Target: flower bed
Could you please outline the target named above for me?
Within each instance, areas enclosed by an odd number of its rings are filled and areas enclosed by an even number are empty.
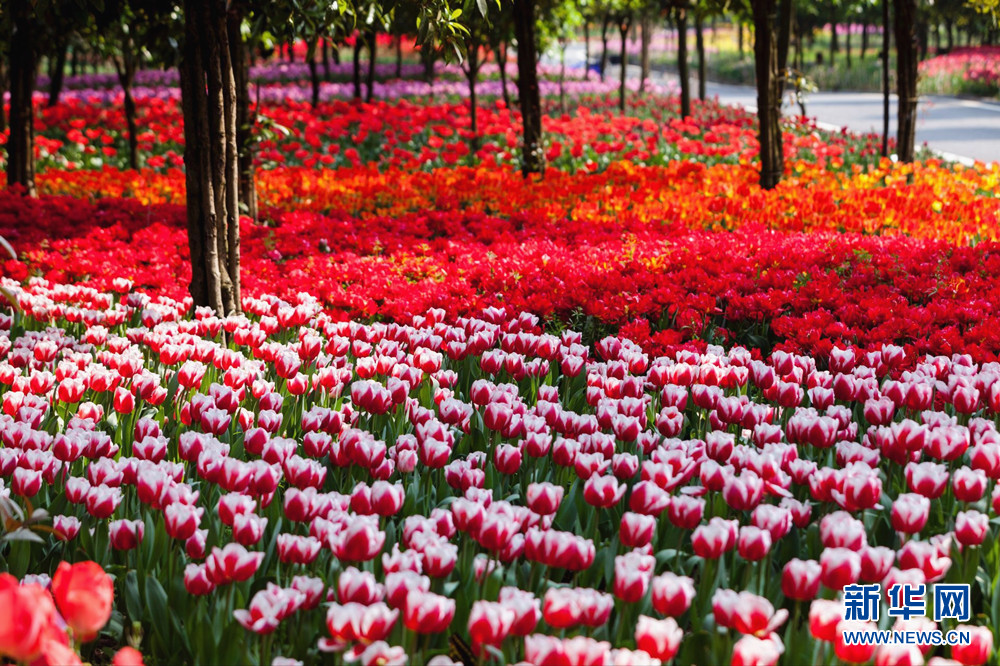
[[[16,541],[5,559],[15,576],[50,574],[60,559],[91,558],[113,573],[118,627],[141,623],[144,653],[156,659],[270,663],[275,655],[312,662],[325,650],[363,663],[454,663],[444,656],[453,637],[480,655],[539,663],[736,663],[774,664],[781,654],[813,654],[812,663],[869,661],[876,649],[845,646],[841,631],[861,626],[843,622],[842,588],[856,582],[971,583],[970,645],[949,651],[958,664],[985,664],[1000,620],[996,527],[989,521],[1000,509],[999,368],[961,355],[913,360],[891,345],[863,356],[839,350],[822,371],[810,357],[776,353],[764,361],[742,348],[687,351],[655,358],[627,338],[606,338],[586,348],[577,333],[543,334],[535,317],[491,309],[477,317],[454,319],[435,309],[406,326],[333,321],[309,296],[247,298],[245,317],[185,316],[188,304],[142,294],[120,279],[113,294],[35,280],[24,289],[7,280],[24,313],[3,319],[0,475],[14,501],[50,510],[55,531],[39,544]],[[879,647],[878,663],[916,662],[923,647]],[[955,620],[909,619],[911,629],[956,628]]]
[[[294,84],[261,88],[260,142],[256,154],[259,167],[300,166],[324,168],[376,164],[383,168],[427,169],[441,166],[517,164],[521,116],[498,100],[478,108],[479,149],[470,150],[471,120],[467,101],[455,101],[467,92],[462,82],[443,83],[434,91],[415,81],[392,82],[402,99],[365,104],[333,98],[312,109],[308,90]],[[579,81],[569,87],[570,101],[565,114],[552,97],[547,97],[543,125],[548,138],[547,155],[553,167],[569,171],[596,171],[623,159],[646,165],[661,165],[683,157],[708,164],[750,162],[758,152],[754,115],[712,102],[695,103],[691,119],[680,119],[678,99],[652,94],[644,100],[631,100],[626,116],[617,111],[616,96],[606,94],[613,84]],[[127,168],[127,137],[119,93],[86,92],[42,111],[36,139],[39,169]],[[877,136],[820,131],[812,123],[795,120],[786,125],[786,151],[791,167],[799,160],[834,171],[877,165],[880,141]],[[138,143],[142,164],[158,174],[183,166],[183,128],[177,89],[164,88],[140,101]],[[496,82],[484,82],[481,94],[499,95]],[[435,91],[438,101],[419,97]],[[556,89],[545,89],[547,95],[557,94]]]
[[[940,55],[920,63],[919,68],[921,79],[920,85],[921,91],[929,93],[971,95],[995,98],[1000,90],[1000,47],[981,46],[957,48],[947,55]]]

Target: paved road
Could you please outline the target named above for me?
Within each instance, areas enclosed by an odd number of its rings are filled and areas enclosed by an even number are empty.
[[[942,96],[922,96],[919,103],[916,137],[918,145],[924,144],[950,159],[971,163],[976,160],[988,163],[1000,161],[1000,104]],[[807,97],[806,113],[822,124],[838,128],[845,127],[858,132],[881,132],[883,121],[883,102],[881,93],[833,92],[818,92]],[[753,87],[708,83],[707,93],[725,103],[756,108],[756,91]],[[567,50],[567,64],[583,65],[583,46],[574,44]],[[890,133],[895,134],[896,96],[892,95],[890,107]],[[678,81],[675,74],[654,72],[653,78],[663,81]],[[638,76],[639,67],[630,67],[629,76]],[[692,81],[692,89],[696,90],[696,84]]]
[[[922,96],[918,105],[917,142],[954,159],[961,157],[965,161],[1000,162],[1000,104],[942,96]],[[819,92],[808,96],[806,103],[807,114],[822,123],[838,127],[847,127],[853,131],[881,133],[883,122],[883,99],[881,93]],[[711,83],[706,92],[726,103],[756,107],[756,92],[754,88]],[[895,133],[897,100],[894,94],[890,102],[890,132]]]

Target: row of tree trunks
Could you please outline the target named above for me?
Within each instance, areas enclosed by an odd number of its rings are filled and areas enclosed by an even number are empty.
[[[514,31],[517,42],[518,88],[519,103],[523,122],[523,144],[522,173],[526,177],[532,174],[544,174],[545,157],[542,145],[541,114],[540,94],[537,73],[537,60],[535,34],[535,0],[513,0]]]
[[[16,185],[23,186],[28,194],[35,196],[35,171],[33,150],[34,142],[32,93],[35,87],[37,64],[37,27],[33,18],[31,0],[8,0],[9,22],[11,30],[9,37],[9,69],[10,101],[9,134],[7,142],[7,182],[9,186]]]
[[[184,125],[188,231],[193,276],[189,288],[195,306],[209,306],[218,313],[227,315],[240,311],[239,169],[237,140],[236,85],[228,37],[227,0],[184,0],[185,33],[180,76]]]

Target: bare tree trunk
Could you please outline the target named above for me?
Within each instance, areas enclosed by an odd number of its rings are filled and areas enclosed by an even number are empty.
[[[377,46],[377,35],[375,29],[373,28],[367,32],[367,39],[369,51],[369,58],[366,82],[366,102],[371,103],[373,99],[373,92],[376,70]]]
[[[916,27],[917,0],[894,0],[895,14],[895,26],[897,61],[897,85],[898,105],[897,152],[900,162],[913,162],[915,155],[915,131],[917,116],[917,59],[918,41]]]
[[[691,96],[687,41],[687,10],[686,6],[677,5],[674,13],[677,30],[677,62],[680,87],[680,114],[683,119],[691,116]]]
[[[331,74],[330,51],[329,42],[326,38],[322,38],[322,50],[321,54],[324,74],[324,80],[328,82],[331,80]]]
[[[315,39],[308,45],[306,56],[306,61],[310,76],[311,90],[311,105],[314,110],[319,105],[320,92],[320,79],[317,64],[315,58],[315,54],[317,43]]]
[[[752,0],[752,7],[754,23],[754,41],[758,102],[759,137],[761,165],[760,186],[765,189],[773,189],[780,181],[783,174],[783,161],[782,138],[780,124],[780,112],[781,99],[780,86],[781,76],[778,70],[778,52],[775,31],[777,12],[775,0]]]
[[[480,49],[479,32],[473,29],[466,38],[466,60],[463,66],[469,88],[471,136],[470,141],[470,152],[474,154],[479,148],[479,138],[477,112],[477,102],[476,85],[480,68],[479,53]]]
[[[436,56],[433,49],[430,45],[425,44],[420,47],[420,57],[423,68],[423,75],[424,81],[428,84],[432,84],[435,79],[435,64]]]
[[[864,17],[862,24],[862,30],[860,54],[860,59],[864,62],[869,43],[869,25],[867,17]]]
[[[845,49],[846,65],[849,70],[852,66],[851,41],[851,25],[849,24],[846,31],[845,36],[845,43],[844,47]]]
[[[233,68],[236,96],[236,138],[238,154],[238,174],[239,185],[238,192],[239,200],[249,218],[255,221],[258,219],[258,206],[255,179],[254,154],[255,143],[254,132],[257,110],[250,111],[250,78],[249,73],[251,49],[248,49],[242,35],[241,26],[247,7],[243,2],[231,2],[227,22],[230,53]]]
[[[621,56],[620,71],[619,94],[619,108],[622,113],[625,113],[626,103],[626,91],[627,69],[628,60],[626,39],[628,31],[631,26],[631,15],[627,13],[620,16],[618,20],[621,43]]]
[[[882,76],[883,98],[883,125],[881,155],[886,158],[889,154],[888,147],[890,116],[890,79],[889,52],[891,45],[890,0],[882,0],[883,21],[882,44]]]
[[[590,30],[590,23],[589,18],[584,17],[583,30],[585,54],[585,76],[589,79],[589,75],[591,63]]]
[[[499,30],[488,30],[488,40],[498,66],[502,92],[505,107],[509,109],[511,106],[506,68],[507,60],[507,39]]]
[[[537,61],[535,37],[535,0],[513,0],[513,10],[515,34],[517,40],[518,92],[523,124],[523,146],[522,173],[526,177],[532,174],[544,174],[545,156],[542,144],[541,112],[540,97],[537,73]]]
[[[606,71],[608,64],[608,59],[609,55],[608,50],[608,38],[607,34],[612,18],[610,13],[606,13],[603,18],[601,30],[601,38],[602,48],[600,64],[600,79],[603,83],[605,81]]]
[[[35,196],[34,134],[33,125],[34,110],[32,96],[35,86],[37,63],[35,27],[30,0],[10,0],[8,20],[12,30],[9,38],[10,52],[10,108],[9,135],[6,146],[7,152],[7,186],[22,185],[30,196]]]
[[[831,68],[835,67],[835,61],[836,55],[839,49],[837,19],[835,14],[831,17],[830,30],[829,62]]]
[[[361,54],[363,46],[363,40],[360,32],[355,35],[355,42],[353,52],[353,95],[354,99],[360,101],[362,96],[361,89]]]
[[[8,69],[6,64],[3,59],[3,54],[1,49],[0,51],[0,132],[6,131],[7,127],[7,120],[4,105],[2,101],[4,94],[8,89]]]
[[[565,114],[565,56],[567,45],[567,40],[563,38],[559,40],[560,46],[560,61],[559,84],[559,98],[560,112]]]
[[[138,152],[136,115],[137,111],[132,92],[132,87],[137,66],[135,49],[130,36],[126,36],[119,44],[120,56],[113,58],[118,78],[123,91],[123,107],[128,133],[129,159],[129,167],[134,170],[138,170]]]
[[[704,38],[704,33],[703,18],[700,12],[695,12],[695,27],[696,49],[698,60],[698,68],[697,72],[698,78],[698,99],[703,101],[707,98],[706,89],[707,77]]]
[[[53,107],[58,104],[63,86],[68,46],[64,40],[56,45],[56,51],[54,58],[50,55],[49,64],[49,92],[48,107]]]
[[[653,37],[653,19],[648,10],[643,10],[639,22],[639,96],[646,92],[646,81],[649,77],[649,44]]]
[[[396,56],[395,65],[396,63],[395,74],[396,79],[401,78],[402,74],[403,51],[402,46],[403,34],[397,34],[395,41],[395,54]]]
[[[184,0],[185,32],[180,75],[184,121],[188,228],[192,267],[192,279],[189,289],[196,306],[208,306],[221,315],[240,312],[239,268],[238,169],[236,131],[236,98],[235,81],[228,43],[226,0]]]
[[[737,21],[736,25],[738,32],[738,49],[739,59],[742,61],[744,57],[744,41],[743,26],[741,22]]]
[[[950,19],[945,20],[946,34],[946,45],[949,52],[953,50],[954,46],[954,22]]]

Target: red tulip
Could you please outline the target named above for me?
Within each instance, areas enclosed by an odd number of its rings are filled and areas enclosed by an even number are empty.
[[[695,594],[694,581],[686,576],[679,576],[671,572],[666,572],[652,579],[652,603],[655,610],[662,615],[674,617],[679,617],[685,613],[690,606]]]
[[[926,524],[929,516],[930,506],[930,501],[927,497],[914,493],[906,493],[899,496],[893,504],[891,518],[893,527],[896,531],[908,534],[915,534],[920,532]]]
[[[468,624],[469,635],[474,647],[478,649],[484,645],[499,646],[511,632],[515,618],[515,613],[500,602],[476,601],[472,606],[469,617]]]
[[[986,663],[993,651],[993,633],[988,627],[982,626],[958,625],[954,630],[970,632],[971,642],[967,645],[952,645],[951,650],[952,658],[966,666],[980,666]]]
[[[441,633],[450,625],[455,613],[455,600],[436,594],[412,588],[407,595],[404,608],[404,625],[413,632],[429,634]]]
[[[862,664],[871,660],[875,651],[875,644],[848,644],[845,639],[845,634],[849,632],[867,631],[878,630],[874,623],[849,620],[841,620],[837,625],[833,642],[835,654],[839,659],[851,663]]]
[[[112,547],[118,550],[129,550],[137,548],[142,541],[144,533],[144,523],[140,520],[118,520],[109,522],[109,536]]]
[[[771,537],[770,532],[753,526],[745,526],[740,528],[737,546],[740,557],[749,561],[758,561],[763,559],[767,555],[771,548]]]
[[[653,539],[656,523],[655,517],[631,512],[624,512],[620,524],[619,538],[623,546],[630,548],[639,548],[649,545]]]
[[[256,572],[264,556],[264,552],[248,552],[241,544],[231,543],[222,548],[214,547],[205,564],[208,579],[215,585],[223,585],[233,582],[240,582],[250,579]]]
[[[679,649],[684,633],[672,616],[660,621],[640,614],[635,630],[635,638],[637,647],[656,659],[666,662],[674,658]]]
[[[836,601],[817,599],[810,604],[809,619],[809,626],[811,635],[818,640],[832,643],[839,634],[837,625],[845,618],[845,607],[842,601]]]
[[[779,637],[775,634],[771,634],[765,638],[749,635],[742,636],[734,645],[732,655],[731,666],[775,666],[784,652],[784,647]]]
[[[982,543],[989,531],[989,516],[974,510],[970,510],[957,513],[954,532],[956,540],[960,543],[966,546],[978,546]]]
[[[821,565],[814,560],[802,560],[794,558],[785,565],[782,574],[782,592],[786,597],[800,601],[810,601],[816,598],[820,582]]]
[[[76,639],[84,643],[94,639],[110,618],[114,594],[114,588],[112,580],[96,562],[85,561],[72,565],[61,561],[51,582],[51,593],[63,618],[72,630]]]

